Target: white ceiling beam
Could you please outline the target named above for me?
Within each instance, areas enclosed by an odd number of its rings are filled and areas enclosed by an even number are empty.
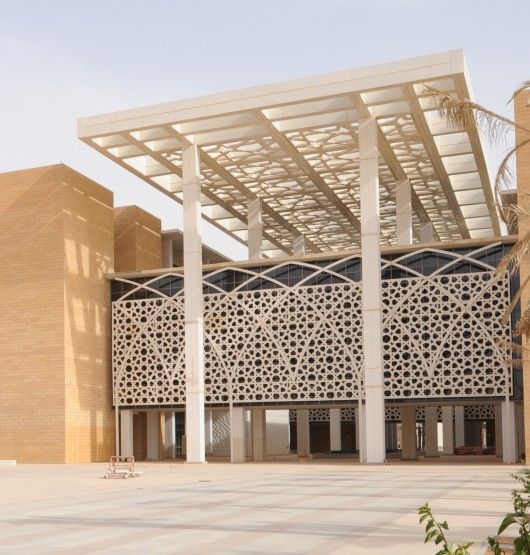
[[[403,86],[404,93],[409,103],[412,116],[420,135],[422,141],[428,154],[441,186],[455,217],[460,232],[463,238],[469,238],[470,236],[458,202],[453,191],[450,180],[436,146],[435,141],[431,134],[425,115],[421,107],[414,88],[408,83]]]
[[[303,156],[293,145],[266,117],[262,112],[257,112],[257,116],[269,130],[271,136],[275,141],[296,164],[299,168],[335,207],[354,228],[356,231],[360,232],[360,223],[358,219],[329,186],[323,179],[312,167]]]

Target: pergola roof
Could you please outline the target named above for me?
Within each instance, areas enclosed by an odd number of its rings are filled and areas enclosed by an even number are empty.
[[[450,127],[439,116],[433,101],[424,88],[427,84],[462,98],[470,98],[465,59],[461,49],[438,54],[201,97],[78,119],[78,135],[83,141],[175,200],[182,202],[181,159],[182,146],[194,142],[200,147],[203,214],[206,219],[243,243],[247,241],[247,209],[249,200],[259,197],[262,201],[264,249],[267,256],[291,252],[294,238],[304,236],[307,252],[350,249],[360,245],[358,119],[372,115],[377,120],[378,132],[382,243],[390,244],[396,240],[395,195],[396,181],[408,178],[412,186],[413,223],[416,231],[422,223],[432,222],[438,240],[452,240],[500,235],[499,223],[479,135],[473,122],[465,129]]]

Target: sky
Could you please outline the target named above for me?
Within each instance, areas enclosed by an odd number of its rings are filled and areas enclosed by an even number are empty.
[[[514,89],[524,80],[530,79],[530,0],[446,0],[442,2],[411,0],[186,0],[110,0],[71,1],[0,0],[0,172],[63,162],[112,190],[116,206],[136,204],[162,219],[163,228],[182,228],[181,206],[81,142],[76,136],[77,118],[111,111],[245,87],[460,48],[465,49],[475,100],[511,118],[514,108],[506,103]],[[245,258],[246,249],[205,222],[203,226],[203,242],[236,259]],[[488,148],[490,169],[493,173],[505,146]]]

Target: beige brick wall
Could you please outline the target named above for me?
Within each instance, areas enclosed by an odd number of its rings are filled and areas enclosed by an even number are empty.
[[[0,405],[0,458],[14,458],[21,462],[77,462],[108,459],[114,449],[113,414],[110,395],[108,306],[109,302],[109,284],[103,278],[103,273],[113,270],[113,238],[112,193],[63,164],[0,174],[0,259],[4,262],[0,279],[0,388],[2,401]]]
[[[161,224],[160,220],[137,206],[132,205],[115,208],[115,271],[119,272],[128,271],[135,271],[158,268],[162,268],[162,251]]]
[[[516,157],[517,183],[518,189],[518,202],[530,215],[530,144],[517,151]],[[523,371],[525,436],[526,460],[530,461],[530,351],[526,351],[524,355]],[[519,124],[530,130],[530,91],[526,91],[515,98],[515,120]],[[530,233],[530,216],[519,220],[519,236],[523,237]],[[530,272],[530,261],[528,255],[521,265],[521,284],[525,281]],[[521,304],[522,310],[529,306],[530,300],[530,289],[528,286],[522,295]],[[516,131],[516,139],[518,142],[529,136],[520,131]],[[530,349],[530,342],[523,339],[527,349]]]

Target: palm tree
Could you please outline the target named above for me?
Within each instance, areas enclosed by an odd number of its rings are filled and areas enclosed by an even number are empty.
[[[516,132],[515,146],[508,149],[497,170],[494,187],[495,199],[500,216],[509,227],[525,218],[530,217],[530,207],[525,196],[530,194],[519,191],[517,203],[505,205],[502,199],[502,192],[515,182],[511,168],[514,157],[519,150],[530,144],[530,129],[523,126],[468,99],[460,99],[448,93],[425,84],[425,90],[434,100],[441,117],[451,126],[460,129],[466,129],[472,121],[486,135],[493,144],[498,144],[506,139],[507,133]],[[524,259],[530,257],[530,230],[525,235],[521,236],[513,247],[502,259],[497,269],[497,274],[501,275],[508,271],[512,273],[516,272]],[[519,336],[523,336],[528,340],[530,336],[530,304],[523,308],[521,317],[516,325],[515,334]],[[530,273],[516,293],[504,318],[504,323],[507,322],[524,289],[530,284]],[[518,94],[530,89],[530,81],[525,81],[513,94],[507,103],[513,101]],[[513,345],[516,349],[521,347]]]

